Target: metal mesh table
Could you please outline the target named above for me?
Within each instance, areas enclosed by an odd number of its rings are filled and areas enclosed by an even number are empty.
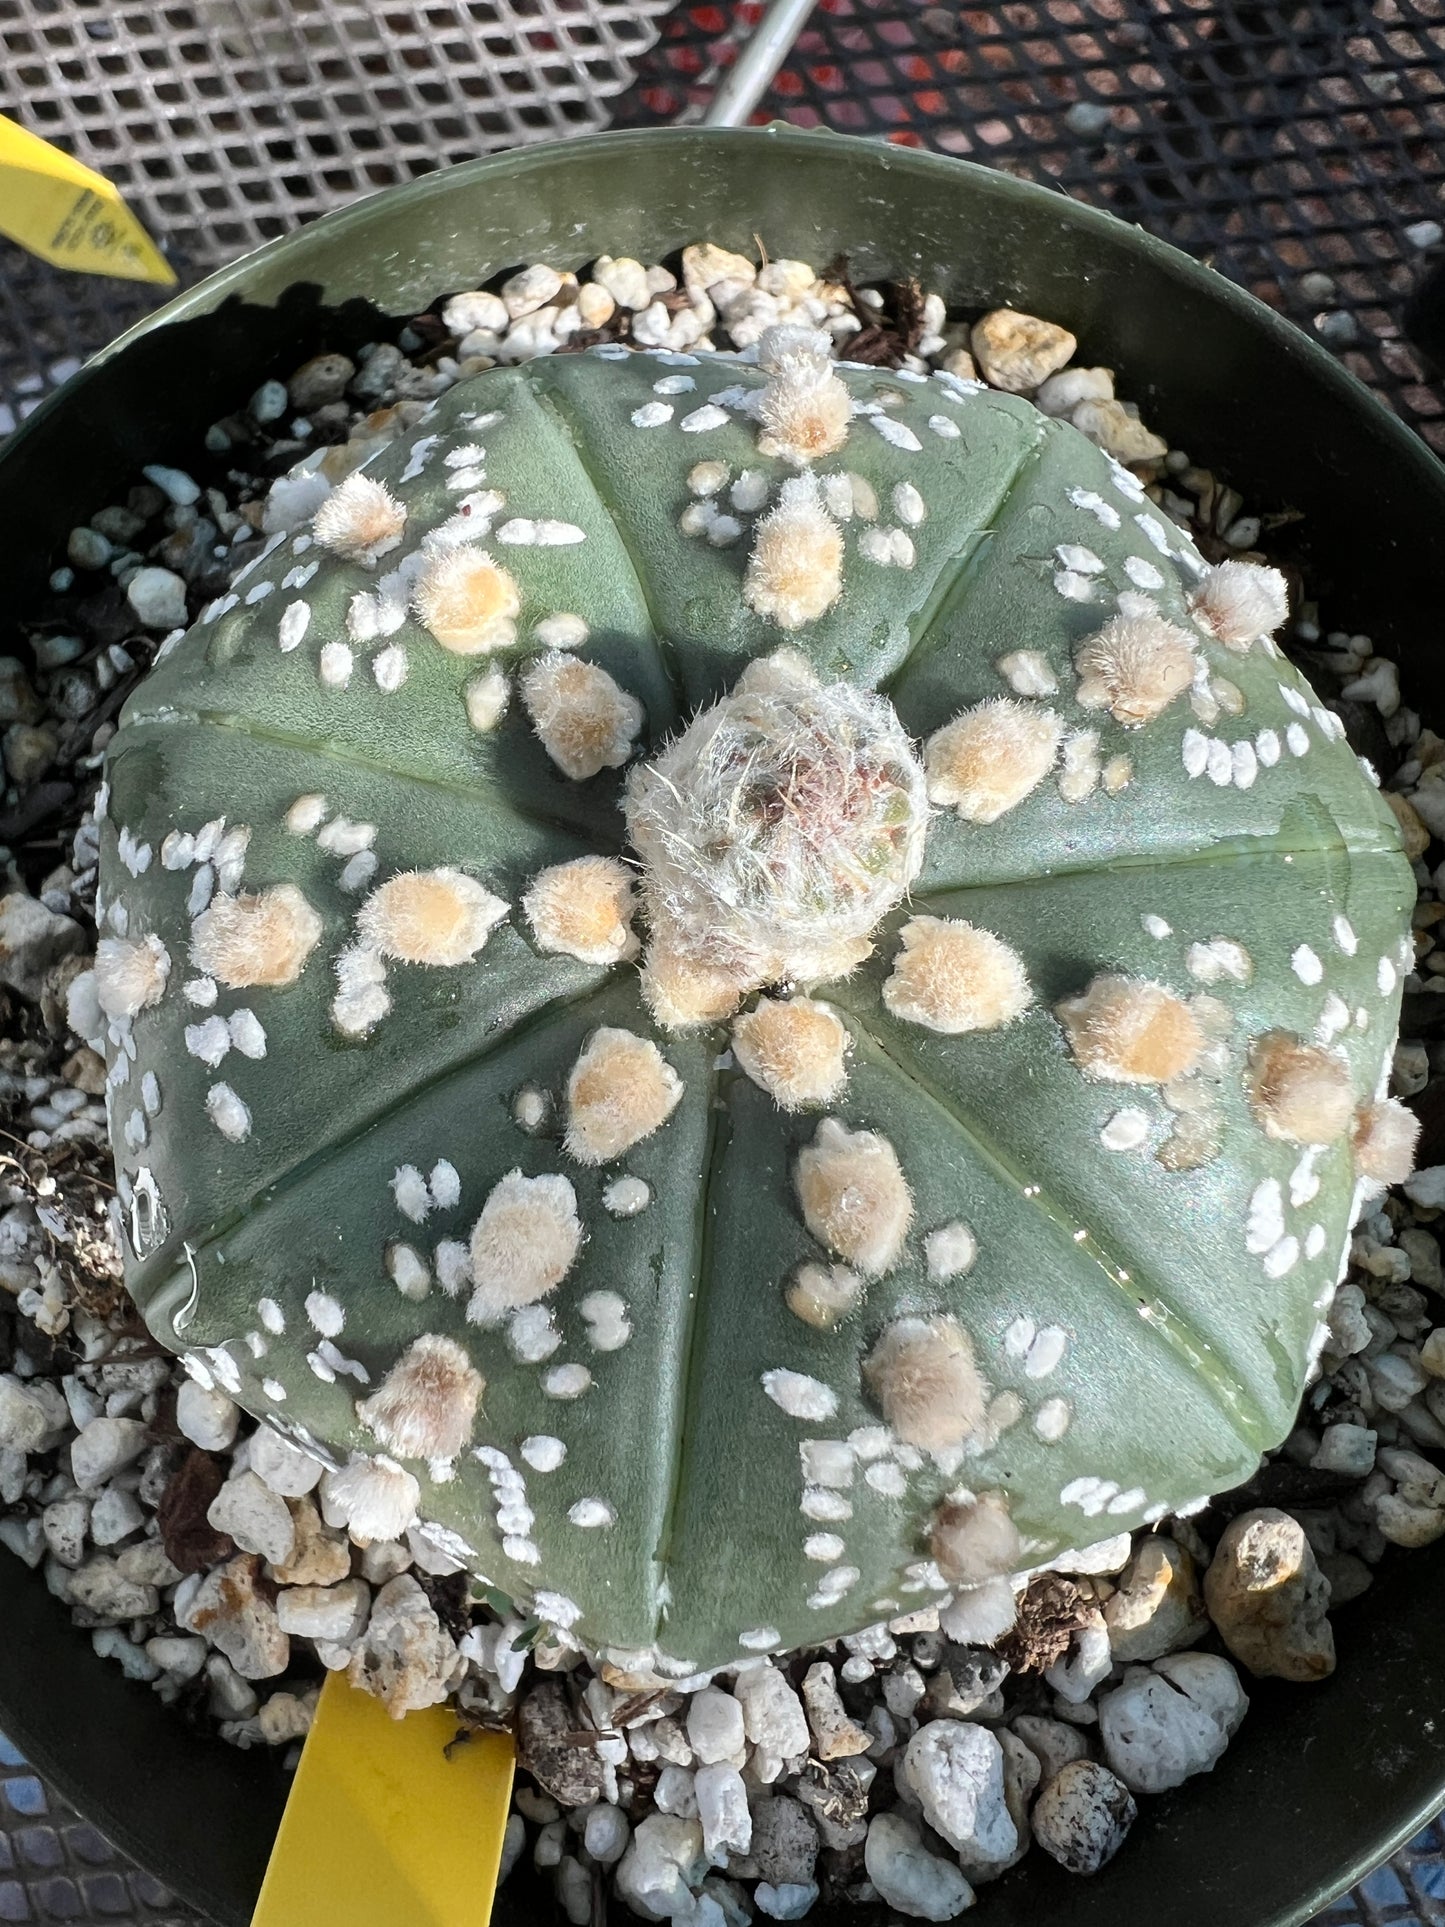
[[[1311,330],[1445,453],[1445,393],[1410,334],[1426,337],[1422,284],[1437,273],[1445,310],[1445,0],[1300,0],[1299,6],[1187,0],[1008,0],[988,11],[951,0],[821,0],[758,115],[939,148],[1100,203],[1206,259]],[[383,10],[358,0],[0,0],[0,108],[115,178],[189,282],[245,248],[364,192],[491,149],[595,128],[696,116],[761,10],[757,2],[684,4],[663,19],[669,0],[414,0]],[[197,1918],[69,1812],[0,1738],[0,1921],[120,1921],[174,1927]],[[59,275],[0,243],[0,434],[89,353],[161,297],[153,291]],[[1440,1927],[1445,1921],[1445,1832],[1438,1823],[1322,1917],[1329,1927]]]

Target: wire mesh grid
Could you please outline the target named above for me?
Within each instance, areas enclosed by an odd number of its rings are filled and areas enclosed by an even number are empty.
[[[1303,5],[1217,4],[1215,0],[1013,0],[987,9],[917,0],[821,0],[758,115],[931,147],[1051,185],[1124,216],[1212,264],[1311,330],[1445,453],[1445,394],[1405,332],[1405,306],[1440,246],[1445,209],[1445,0],[1304,0]],[[732,58],[738,23],[761,9],[701,4],[677,9],[618,115],[631,124],[673,119],[709,97],[709,73]]]
[[[362,0],[140,0],[0,0],[0,110],[104,173],[121,188],[188,282],[249,248],[358,195],[497,148],[593,130],[603,125],[670,0],[421,0],[385,7]],[[62,275],[0,243],[0,405],[21,416],[44,389],[161,297],[145,288]]]

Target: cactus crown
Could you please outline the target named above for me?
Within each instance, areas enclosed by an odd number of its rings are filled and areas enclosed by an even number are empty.
[[[306,529],[279,532],[132,697],[110,753],[99,993],[109,1020],[109,1088],[136,1297],[190,1368],[329,1460],[329,1502],[361,1540],[414,1528],[569,1635],[674,1674],[832,1635],[1143,1521],[1239,1479],[1289,1427],[1359,1199],[1409,1147],[1383,1100],[1413,886],[1392,819],[1312,694],[1267,636],[1285,611],[1273,572],[1207,565],[1126,470],[1025,402],[963,382],[828,365],[815,338],[786,330],[747,362],[602,350],[477,377],[329,494]]]

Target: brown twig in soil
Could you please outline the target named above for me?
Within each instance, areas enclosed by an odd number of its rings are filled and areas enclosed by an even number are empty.
[[[923,332],[924,293],[915,277],[881,285],[884,304],[881,314],[863,302],[851,278],[846,254],[840,254],[826,271],[825,278],[841,286],[853,312],[862,325],[859,332],[847,338],[841,349],[847,360],[871,366],[898,368],[907,356],[915,353]]]
[[[1018,1603],[1016,1626],[997,1643],[996,1651],[1016,1675],[1041,1674],[1065,1656],[1076,1633],[1084,1626],[1094,1605],[1093,1595],[1067,1576],[1047,1572],[1031,1581]]]

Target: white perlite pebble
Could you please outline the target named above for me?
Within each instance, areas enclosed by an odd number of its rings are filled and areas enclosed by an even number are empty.
[[[688,1707],[686,1724],[687,1736],[699,1762],[706,1765],[732,1759],[743,1751],[745,1740],[743,1708],[736,1697],[717,1688],[707,1687],[693,1696]]]
[[[91,1513],[91,1537],[97,1545],[106,1546],[118,1543],[140,1528],[145,1522],[146,1514],[136,1496],[115,1484],[104,1490],[97,1499]]]
[[[267,1424],[262,1424],[250,1440],[249,1464],[258,1478],[274,1493],[283,1498],[298,1498],[312,1491],[320,1481],[325,1469],[320,1461]]]
[[[364,1579],[351,1579],[332,1586],[309,1585],[282,1589],[276,1598],[276,1614],[281,1630],[290,1634],[338,1644],[351,1644],[358,1639],[365,1628],[371,1605],[371,1590]]]
[[[1122,1685],[1098,1700],[1099,1728],[1107,1765],[1134,1793],[1158,1793],[1177,1786],[1192,1775],[1212,1769],[1223,1753],[1249,1705],[1232,1665],[1213,1655],[1186,1653],[1162,1658],[1150,1669],[1131,1672]]]
[[[701,1766],[695,1774],[694,1785],[698,1818],[702,1827],[704,1850],[714,1865],[727,1866],[730,1854],[746,1855],[751,1843],[752,1825],[746,1788],[737,1767],[725,1762]]]
[[[670,1919],[691,1906],[691,1893],[708,1864],[704,1855],[702,1831],[697,1821],[655,1812],[639,1823],[617,1867],[616,1890],[622,1901],[645,1920]]]
[[[242,1551],[257,1553],[274,1565],[284,1564],[295,1547],[295,1523],[284,1499],[273,1491],[252,1471],[247,1470],[226,1480],[207,1511],[207,1521],[218,1531],[228,1533]]]
[[[54,1386],[45,1381],[22,1382],[12,1374],[0,1374],[0,1447],[21,1453],[43,1450],[56,1433],[68,1427],[66,1403]]]
[[[222,1393],[204,1388],[187,1377],[179,1387],[176,1400],[176,1421],[182,1435],[204,1451],[220,1452],[228,1450],[235,1440],[240,1415],[238,1407]]]
[[[147,565],[136,571],[126,588],[126,597],[134,614],[143,627],[164,632],[187,624],[186,585],[183,579],[168,569]]]
[[[936,1922],[952,1920],[972,1905],[975,1897],[971,1885],[955,1865],[925,1849],[919,1829],[901,1813],[879,1813],[870,1820],[864,1851],[865,1870],[880,1899],[889,1907],[911,1917]]]
[[[76,1485],[83,1491],[92,1491],[104,1484],[117,1472],[134,1462],[149,1443],[148,1428],[142,1421],[126,1417],[103,1416],[93,1420],[83,1428],[71,1444],[71,1469]]]
[[[587,1813],[583,1831],[583,1844],[588,1854],[602,1866],[614,1865],[622,1856],[630,1839],[631,1829],[629,1821],[619,1808],[601,1801]]]
[[[976,1876],[1003,1869],[1013,1858],[1019,1847],[1018,1830],[1005,1802],[1004,1755],[997,1737],[982,1725],[950,1720],[935,1720],[919,1728],[907,1745],[901,1770],[920,1803],[926,1821],[959,1853],[961,1865]]]
[[[733,1692],[741,1708],[746,1738],[763,1751],[782,1760],[791,1760],[807,1754],[810,1742],[809,1729],[800,1699],[785,1676],[768,1661],[742,1667],[737,1676]],[[776,1635],[768,1643],[777,1644]]]
[[[791,1882],[775,1883],[760,1881],[753,1891],[753,1898],[759,1912],[773,1919],[784,1921],[801,1920],[809,1914],[819,1898],[819,1888],[816,1882],[796,1883]],[[708,1927],[725,1927],[728,1917],[719,1910],[716,1919],[708,1922]]]

